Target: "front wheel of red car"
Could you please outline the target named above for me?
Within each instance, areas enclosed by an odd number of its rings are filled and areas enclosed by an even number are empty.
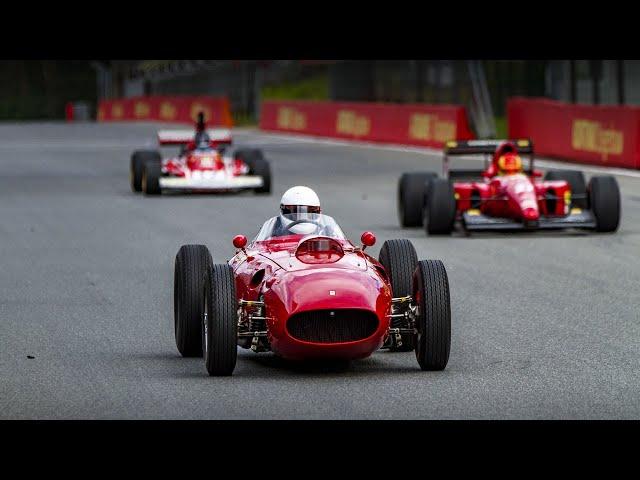
[[[145,162],[150,161],[154,161],[161,162],[161,157],[158,151],[142,150],[140,151],[136,151],[132,154],[130,164],[130,180],[131,188],[134,193],[142,191],[142,176]]]
[[[379,260],[388,275],[393,297],[404,297],[412,295],[412,276],[418,263],[417,253],[414,247],[410,241],[406,239],[386,240],[379,253]],[[393,339],[390,348],[391,351],[399,351],[404,352],[413,351],[415,346],[415,335],[405,333],[400,335],[402,343],[399,347]],[[408,328],[404,319],[393,318],[391,328]]]
[[[446,367],[449,358],[451,337],[451,321],[450,298],[448,279],[446,271],[442,262],[438,260],[421,260],[418,264],[413,276],[414,301],[417,308],[416,327],[418,331],[415,351],[416,357],[421,369],[427,371],[442,370]]]
[[[183,245],[176,255],[174,269],[174,330],[177,348],[183,357],[202,357],[202,325],[205,281],[208,268],[211,262],[211,256],[207,247],[203,245]]]
[[[423,207],[430,182],[437,178],[437,174],[432,172],[414,172],[410,173],[403,173],[398,182],[397,195],[397,206],[399,222],[402,227],[419,227],[421,224]]]
[[[271,194],[271,171],[270,166],[267,160],[263,158],[254,158],[251,165],[251,170],[249,174],[258,176],[262,178],[263,184],[262,186],[255,189],[255,193],[262,194]]]
[[[618,229],[620,218],[620,193],[617,181],[614,176],[595,176],[590,179],[588,189],[590,206],[596,218],[596,230],[602,232],[613,232]]]
[[[161,161],[153,160],[149,160],[145,162],[143,169],[141,182],[142,190],[146,195],[159,195],[161,191],[159,180],[162,174],[162,168]]]
[[[427,234],[450,234],[454,226],[456,211],[456,203],[453,185],[447,179],[435,179],[431,181],[427,194],[427,200],[423,212],[423,224]]]
[[[213,264],[208,270],[207,278],[205,282],[205,295],[202,336],[202,343],[206,369],[210,376],[228,376],[232,374],[236,364],[237,356],[237,311],[238,305],[235,290],[235,282],[232,268],[227,264]]]

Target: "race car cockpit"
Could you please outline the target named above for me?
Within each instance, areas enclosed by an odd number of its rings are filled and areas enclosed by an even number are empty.
[[[346,238],[336,221],[331,217],[327,215],[315,213],[293,213],[289,214],[282,214],[272,217],[264,223],[261,229],[252,242],[271,240],[280,237],[295,236],[320,235],[343,240]]]

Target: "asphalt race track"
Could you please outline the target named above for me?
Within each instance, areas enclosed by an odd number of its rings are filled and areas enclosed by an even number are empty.
[[[245,131],[236,133],[236,143],[262,147],[272,165],[275,189],[271,196],[240,195],[143,197],[130,192],[128,172],[130,153],[153,139],[156,124],[98,124],[26,123],[0,126],[0,419],[287,419],[640,419],[640,175],[618,177],[622,193],[622,226],[616,234],[573,232],[427,237],[422,229],[401,230],[396,215],[396,182],[402,171],[441,168],[438,154],[338,144]],[[181,359],[175,346],[173,328],[173,260],[182,243],[204,243],[212,250],[214,261],[224,262],[235,252],[230,239],[239,232],[253,237],[264,220],[277,213],[279,198],[286,188],[303,183],[318,191],[325,213],[334,216],[352,240],[369,228],[376,233],[379,242],[371,249],[375,256],[385,239],[409,237],[421,258],[443,259],[451,286],[453,338],[449,366],[441,373],[420,372],[414,354],[379,352],[368,359],[352,363],[347,370],[290,364],[271,355],[241,350],[233,377],[208,378],[202,359]]]

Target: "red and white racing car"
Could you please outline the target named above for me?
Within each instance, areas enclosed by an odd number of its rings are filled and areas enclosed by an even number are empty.
[[[448,279],[444,265],[438,260],[418,260],[414,246],[407,240],[389,240],[383,244],[378,261],[363,251],[375,243],[375,236],[369,231],[361,236],[362,246],[356,246],[347,239],[332,217],[316,213],[282,215],[268,220],[251,243],[242,235],[235,236],[233,243],[238,250],[228,263],[213,264],[209,250],[203,245],[183,245],[175,258],[174,283],[175,338],[178,350],[184,356],[204,356],[206,368],[210,375],[230,375],[236,366],[237,346],[258,352],[271,351],[282,357],[294,360],[323,359],[349,360],[367,357],[382,347],[400,351],[414,350],[421,370],[443,370],[448,362],[450,345],[450,300]]]
[[[164,191],[197,192],[206,192],[252,190],[258,193],[271,193],[271,173],[269,164],[259,149],[238,149],[230,156],[226,147],[232,144],[231,132],[226,129],[206,129],[202,117],[200,117],[195,132],[187,130],[162,130],[157,133],[160,146],[177,145],[182,147],[180,153],[174,157],[162,159],[160,152],[156,150],[139,150],[132,154],[130,168],[131,189],[135,192],[143,192],[150,195],[160,194]]]

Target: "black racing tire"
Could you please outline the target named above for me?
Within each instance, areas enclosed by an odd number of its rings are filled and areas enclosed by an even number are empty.
[[[241,160],[251,167],[255,158],[259,158],[264,159],[264,156],[262,150],[254,148],[244,148],[242,149],[237,149],[234,154],[235,158],[237,158]]]
[[[204,324],[202,340],[205,364],[209,376],[228,376],[232,374],[237,360],[237,312],[238,304],[236,296],[234,275],[231,266],[227,264],[212,264],[208,270],[205,286],[205,305]]]
[[[427,234],[450,234],[454,227],[456,211],[456,204],[454,188],[452,184],[447,180],[443,179],[435,179],[431,181],[427,195],[428,199],[423,210],[423,224]]]
[[[174,330],[177,348],[183,357],[201,357],[203,353],[202,348],[202,321],[204,313],[204,300],[205,282],[208,268],[211,263],[211,256],[207,247],[203,245],[183,245],[176,255],[174,267]]]
[[[158,151],[146,150],[139,150],[141,151],[136,151],[132,154],[130,164],[130,182],[132,191],[135,193],[142,191],[142,177],[144,165],[146,161],[156,161],[161,162],[161,156]]]
[[[613,232],[617,230],[619,226],[621,211],[620,190],[616,179],[612,176],[595,176],[590,179],[588,187],[589,199],[590,206],[596,218],[596,230],[602,232]]]
[[[445,369],[450,355],[451,331],[451,317],[449,285],[446,270],[442,262],[438,260],[423,260],[418,262],[413,278],[413,298],[418,307],[418,314],[416,320],[417,333],[415,354],[421,369],[426,371],[441,370]]]
[[[583,172],[575,170],[550,170],[546,172],[544,179],[547,180],[564,180],[569,184],[572,196],[580,196],[583,198],[572,198],[571,205],[572,208],[577,207],[575,208],[588,209],[588,204],[587,191],[585,178]]]
[[[261,177],[263,181],[263,186],[254,189],[254,192],[258,194],[271,194],[271,171],[269,162],[265,159],[260,157],[253,157],[252,162],[250,165],[250,170],[249,174]]]
[[[418,263],[418,259],[416,251],[410,240],[405,239],[386,240],[380,250],[379,257],[379,261],[382,265],[387,273],[391,287],[393,297],[403,297],[412,295],[412,290],[413,274]],[[404,352],[413,351],[415,347],[415,335],[407,334],[401,334],[402,344],[399,348],[392,344],[389,350]]]
[[[414,172],[412,173],[403,173],[398,182],[397,205],[399,221],[402,227],[419,227],[422,222],[422,211],[429,182],[437,178],[437,174],[432,172]]]
[[[147,195],[161,195],[161,190],[159,180],[162,174],[162,170],[161,161],[153,160],[149,160],[144,163],[141,184],[143,192]]]

